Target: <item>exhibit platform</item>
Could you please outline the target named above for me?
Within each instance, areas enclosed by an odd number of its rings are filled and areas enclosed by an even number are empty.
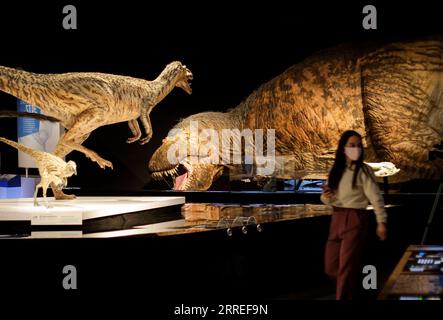
[[[284,193],[204,193],[164,192],[160,194],[94,197],[80,195],[77,200],[54,202],[55,208],[82,207],[84,211],[96,209],[95,214],[83,220],[81,226],[51,226],[29,225],[29,234],[4,235],[0,242],[5,260],[0,266],[0,281],[7,292],[31,293],[44,291],[58,293],[65,289],[60,285],[63,265],[73,265],[79,270],[82,294],[112,294],[138,292],[133,287],[145,288],[144,297],[162,299],[180,299],[185,296],[197,299],[211,298],[216,299],[227,296],[290,299],[315,299],[331,295],[323,270],[324,248],[330,224],[330,215],[316,212],[313,216],[265,213],[277,219],[270,221],[257,219],[256,223],[249,224],[246,219],[238,219],[238,224],[228,219],[221,219],[216,223],[191,224],[186,222],[181,210],[183,202],[191,203],[197,200],[214,204],[216,200],[230,200],[248,209],[260,199],[264,209],[285,204],[303,204],[309,207],[319,198],[318,194],[303,195]],[[370,213],[370,233],[363,263],[376,266],[381,288],[410,243],[419,243],[434,199],[432,195],[393,195],[387,206],[389,221],[389,240],[383,243],[376,239],[374,215]],[[34,208],[31,200],[1,200],[0,213],[12,219],[19,206],[27,206],[31,212],[40,210],[44,213],[53,211],[44,207]],[[431,230],[432,242],[441,242],[441,229],[437,223]],[[145,210],[155,198],[162,200],[162,207]],[[367,299],[376,299],[379,289],[361,293]],[[199,281],[198,290],[188,290],[196,279],[204,279]],[[180,199],[176,202],[165,201],[170,196]],[[103,216],[98,213],[110,207],[108,214]],[[15,211],[6,215],[5,208]],[[29,272],[30,264],[34,268]]]
[[[84,233],[125,229],[137,225],[155,223],[179,219],[181,205],[185,203],[185,197],[78,197],[77,199],[56,201],[53,197],[48,199],[53,208],[48,208],[42,205],[43,201],[39,198],[40,206],[34,206],[32,198],[10,199],[0,199],[0,235],[7,236],[20,235],[25,236],[33,232],[45,231],[70,232],[72,236],[79,232]]]
[[[38,207],[33,206],[31,199],[23,199],[19,201],[2,201],[0,208],[6,212],[0,213],[0,237],[9,238],[43,239],[64,238],[109,238],[166,236],[205,232],[206,231],[221,230],[226,236],[231,237],[235,232],[245,235],[249,232],[261,232],[266,224],[331,215],[330,207],[322,205],[301,204],[295,205],[265,205],[259,204],[251,205],[229,204],[190,204],[183,206],[184,198],[178,197],[135,197],[130,199],[123,197],[86,197],[71,201],[56,201],[54,208]],[[190,209],[204,207],[209,210],[212,214],[196,221],[195,217],[201,215],[200,211],[195,212]],[[216,218],[211,216],[215,213],[207,208],[217,209],[218,214]]]

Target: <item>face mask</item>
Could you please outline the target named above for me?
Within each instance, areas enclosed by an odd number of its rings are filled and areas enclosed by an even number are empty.
[[[344,152],[348,158],[354,161],[358,160],[362,152],[362,149],[359,147],[345,147],[345,151]]]

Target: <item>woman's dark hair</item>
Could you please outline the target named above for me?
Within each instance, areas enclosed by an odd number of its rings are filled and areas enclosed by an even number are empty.
[[[353,136],[357,136],[361,141],[362,139],[361,135],[357,132],[353,130],[346,130],[341,136],[339,140],[338,145],[336,152],[334,164],[329,174],[328,181],[328,186],[333,190],[337,190],[345,168],[346,166],[346,157],[344,151],[345,146],[349,138]],[[357,178],[359,171],[361,168],[372,178],[363,162],[364,156],[363,146],[362,151],[360,156],[357,160],[352,162],[356,165],[355,166],[352,183],[352,188],[355,188]]]

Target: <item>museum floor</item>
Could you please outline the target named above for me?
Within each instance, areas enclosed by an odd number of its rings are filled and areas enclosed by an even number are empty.
[[[257,224],[232,226],[230,235],[225,228],[186,227],[180,211],[182,202],[201,202],[205,199],[214,202],[229,202],[264,203],[318,203],[319,195],[315,193],[297,194],[284,192],[264,193],[217,192],[213,193],[146,192],[133,207],[135,215],[115,215],[107,218],[98,216],[81,226],[68,225],[61,231],[45,225],[23,225],[30,233],[23,235],[4,235],[0,242],[3,259],[0,269],[3,287],[15,291],[29,290],[60,291],[60,274],[57,270],[68,264],[78,266],[82,291],[88,293],[107,293],[129,291],[135,286],[147,289],[146,294],[153,297],[179,298],[184,296],[192,298],[213,299],[221,297],[244,297],[266,299],[333,299],[334,290],[323,273],[323,253],[329,225],[330,215],[323,215],[266,222],[257,229]],[[378,271],[378,278],[383,285],[409,244],[419,244],[434,197],[433,193],[417,194],[389,194],[385,196],[389,215],[389,240],[382,242],[375,240],[375,232],[370,238],[364,252],[365,263],[375,265]],[[429,243],[441,243],[441,221],[441,215],[430,233]],[[170,203],[163,208],[141,208],[149,202],[143,201],[150,198],[160,200],[162,195]],[[131,208],[129,195],[113,199],[127,209]],[[376,299],[379,289],[371,292],[363,292],[361,298],[367,300]],[[97,198],[79,197],[79,201],[87,202]],[[104,210],[106,201],[95,207]]]

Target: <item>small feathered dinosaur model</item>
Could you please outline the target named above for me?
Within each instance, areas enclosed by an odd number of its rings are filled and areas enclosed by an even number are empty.
[[[33,157],[37,164],[41,179],[40,183],[36,186],[34,194],[34,205],[38,207],[37,194],[40,187],[43,191],[43,197],[46,207],[50,208],[51,206],[46,197],[47,190],[50,184],[54,184],[57,188],[61,189],[67,186],[67,179],[76,173],[76,163],[71,160],[67,162],[63,161],[60,157],[54,155],[43,151],[32,149],[13,141],[0,137],[0,141],[1,141]]]

